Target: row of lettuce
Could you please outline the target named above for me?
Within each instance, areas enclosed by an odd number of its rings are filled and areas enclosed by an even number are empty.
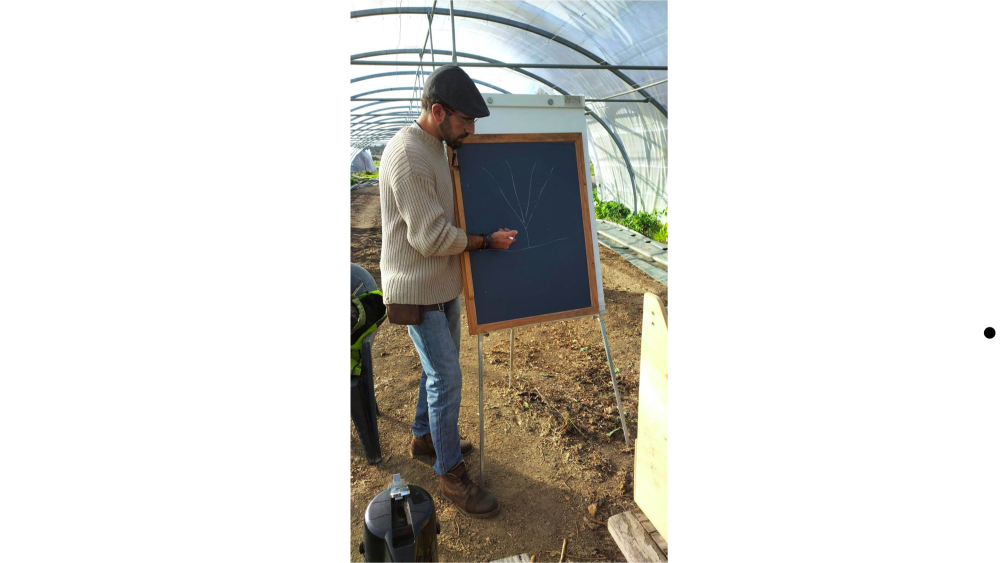
[[[668,239],[667,208],[660,210],[655,209],[651,212],[641,211],[633,212],[624,204],[614,201],[602,201],[597,194],[596,186],[593,190],[595,213],[597,218],[613,222],[640,233],[649,238],[666,244]]]

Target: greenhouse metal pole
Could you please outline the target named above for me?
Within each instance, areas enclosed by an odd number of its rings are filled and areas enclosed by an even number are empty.
[[[455,31],[454,8],[454,4],[453,0],[451,0],[450,5],[449,12],[451,21],[452,43],[452,63],[457,65],[457,57],[456,46]]]
[[[646,99],[637,100],[633,99],[624,100],[606,99],[585,99],[586,102],[616,103],[649,103],[650,101]]]
[[[392,135],[386,135],[382,136],[378,135],[371,135],[373,136],[359,137],[353,137],[352,139],[358,142],[366,143],[369,146],[382,142],[387,141],[392,138]]]
[[[421,50],[409,48],[407,49],[394,49],[362,53],[350,56],[352,61],[369,57],[399,54],[419,54]],[[507,64],[501,68],[507,68],[540,82],[554,89],[564,95],[570,95],[565,90],[537,75],[521,70],[524,65]],[[585,102],[630,103],[649,103],[650,99],[637,99],[621,100],[611,99],[637,90],[632,90],[603,98],[586,98]],[[394,90],[410,90],[403,86],[401,88],[387,88],[370,91],[352,96],[351,100],[376,100],[373,98],[365,99],[360,96]],[[469,53],[457,53],[461,56],[490,63],[505,64],[501,61]],[[431,44],[432,63],[435,53],[448,55],[448,51],[441,50],[433,51],[433,42]],[[663,80],[644,86],[638,89],[650,88],[667,80]],[[610,68],[602,65],[592,65],[603,69]],[[559,68],[576,68],[563,65]],[[407,101],[400,97],[399,101]]]
[[[482,20],[523,30],[543,37],[550,41],[563,45],[577,52],[598,63],[604,63],[604,59],[575,43],[550,32],[527,23],[508,18],[490,14],[465,10],[456,10],[451,10],[452,17],[456,16]],[[378,8],[352,11],[349,17],[354,18],[377,16],[383,16],[389,14],[426,14],[430,8],[422,7],[383,7]],[[644,91],[639,90],[639,94],[648,99],[653,106],[666,118],[668,117],[667,110],[659,102]],[[617,69],[608,69],[629,86],[633,88],[640,88],[639,84]],[[665,71],[667,67],[662,67]]]
[[[402,122],[398,123],[374,126],[351,131],[351,135],[356,136],[386,134],[392,133],[393,134],[403,127],[408,122]]]
[[[610,127],[591,110],[589,108],[585,111],[585,115],[588,115],[600,124],[609,134],[620,150],[625,161],[631,180],[633,191],[633,211],[638,211],[637,202],[637,185],[635,179],[635,174],[631,163],[623,144],[617,134],[612,131]]]
[[[399,118],[390,122],[379,122],[362,124],[360,128],[356,128],[349,131],[353,134],[358,134],[364,132],[393,129],[398,130],[403,125],[410,123],[409,118]]]
[[[387,102],[378,101],[360,105],[353,108],[351,109],[356,110],[363,109],[363,108],[375,105],[378,105]],[[364,100],[358,100],[361,101],[366,101]]]
[[[352,61],[370,57],[390,55],[407,54],[415,54],[419,53],[419,49],[407,48],[405,49],[395,49],[375,51],[357,54],[350,57]],[[514,66],[508,66],[507,69],[521,74],[548,86],[563,95],[570,95],[567,91],[542,77]],[[460,52],[456,54],[462,57],[500,65],[507,65],[502,61],[483,56],[465,52]],[[437,50],[438,54],[448,55],[450,52],[443,50]],[[509,93],[498,88],[497,89],[504,93]],[[489,84],[483,84],[491,87]],[[357,94],[360,96],[365,94]]]
[[[395,72],[390,72],[368,75],[361,77],[356,77],[351,79],[351,83],[359,82],[360,81],[370,79],[390,76],[405,75],[409,75],[413,74],[417,72],[421,72],[425,74],[430,74],[430,71],[393,71]]]
[[[366,125],[352,130],[350,132],[353,136],[370,132],[394,129],[398,130],[400,128],[411,123],[411,119],[402,119],[397,121],[377,123],[370,126]]]
[[[669,80],[665,78],[664,79],[651,83],[647,85],[616,94],[614,94],[598,100],[596,101],[607,101],[611,98],[617,97],[642,90],[664,83],[665,83]]]
[[[354,142],[358,142],[363,143],[367,146],[373,146],[379,144],[383,144],[391,138],[389,135],[384,137],[376,137],[354,138]]]
[[[567,64],[545,63],[463,63],[463,66],[489,68],[526,68],[549,69],[580,70],[645,70],[666,71],[668,67],[652,65],[620,65],[598,64]],[[350,64],[354,65],[375,66],[420,66],[428,64],[415,61],[380,61],[352,60]],[[638,87],[618,95],[638,91],[666,81],[662,80],[648,86]],[[444,62],[435,64],[435,66],[443,66],[453,63]]]
[[[618,386],[609,346],[605,324],[603,318],[603,314],[598,316],[610,372],[616,401],[619,414],[619,418],[625,441],[626,446],[631,446],[625,417],[620,398]]]
[[[351,135],[356,138],[364,138],[375,137],[385,135],[391,135],[396,133],[400,127],[387,129],[378,128],[380,129],[373,128],[356,131],[351,132]]]
[[[396,133],[387,131],[382,133],[377,134],[361,135],[357,135],[352,138],[365,141],[370,141],[374,139],[385,137],[392,137]]]
[[[404,124],[397,124],[396,126],[383,128],[374,128],[351,132],[351,134],[357,138],[368,136],[395,135],[400,129],[404,127]]]
[[[353,138],[363,138],[386,135],[394,135],[407,124],[403,123],[390,128],[380,129],[368,129],[350,132]]]
[[[353,134],[359,133],[363,131],[372,130],[378,128],[399,125],[406,125],[412,121],[407,118],[395,118],[392,120],[360,124],[356,127],[352,127],[351,132]]]
[[[431,32],[432,22],[434,14],[434,10],[436,7],[437,0],[435,0],[430,12],[427,16],[428,18],[428,29],[422,49],[419,56],[421,63],[429,40],[431,43],[431,49],[433,52],[433,46]],[[415,98],[418,87],[422,90],[422,78],[421,74],[416,74],[412,97],[413,95]],[[412,101],[410,103],[410,111],[413,112]],[[422,71],[423,69],[422,64],[418,69]],[[433,54],[432,56],[432,63],[433,61]]]
[[[365,99],[360,99],[361,96],[378,93],[390,91],[413,90],[408,87],[392,87],[390,88],[385,88],[369,91],[362,93],[352,95],[351,100],[366,101]]]
[[[350,101],[355,102],[400,102],[419,101],[421,98],[358,98],[352,97]],[[596,98],[586,98],[585,102],[617,103],[649,104],[649,100],[607,100]],[[386,88],[386,90],[410,90],[410,88],[404,86],[403,88]],[[502,92],[506,94],[510,92]]]
[[[353,135],[351,136],[352,142],[364,143],[367,142],[373,138],[372,136],[364,135],[365,136],[359,135]]]
[[[390,116],[409,115],[409,112],[405,111],[401,111],[397,112],[377,113],[353,113],[349,114],[353,117],[368,116]],[[386,109],[406,109],[405,106],[401,108],[383,108]]]
[[[610,127],[589,108],[586,114],[594,118],[608,133],[621,153],[626,164],[633,190],[633,209],[638,210],[637,195],[637,187],[634,169],[627,152],[618,135],[613,132]],[[570,95],[565,90],[547,80],[532,73],[508,66],[507,68],[536,80],[554,89],[564,95]],[[417,53],[417,49],[396,49],[359,54],[351,57],[352,59],[365,57],[394,54]],[[395,101],[410,101],[410,99],[402,98],[370,98],[357,101],[372,101],[372,103],[358,106],[355,110],[380,103]],[[649,103],[650,100],[619,100],[587,99],[588,102],[598,101],[604,103],[617,102]],[[500,63],[500,61],[467,53],[462,53],[463,57]],[[506,93],[510,93],[492,85],[483,84]],[[474,82],[483,83],[474,79]],[[448,53],[442,50],[442,54]]]
[[[398,123],[409,123],[409,117],[405,113],[401,113],[396,116],[390,116],[392,119],[377,121],[372,121],[361,123],[356,123],[351,125],[352,132],[358,131],[358,127],[368,128],[377,127]]]
[[[513,351],[514,339],[513,326],[510,330],[510,335],[509,358],[509,374],[508,389],[512,388],[511,387],[512,381],[512,365]]]
[[[478,357],[479,393],[479,419],[480,441],[479,445],[480,451],[480,486],[485,486],[484,473],[485,460],[484,457],[484,423],[483,378],[483,333],[478,334]]]
[[[429,23],[428,32],[428,36],[430,40],[430,53],[432,61],[432,65],[435,63],[433,41],[432,32],[432,28],[433,12],[428,17]],[[437,1],[435,0],[435,5]]]
[[[437,0],[435,0],[430,11],[428,14],[428,30],[427,37],[425,40],[424,47],[425,49],[427,45],[427,41],[429,40],[431,45],[432,57],[433,61],[433,50],[432,27],[432,23],[436,8]],[[424,49],[421,49],[421,59],[423,54]]]
[[[356,122],[351,124],[351,129],[355,130],[359,127],[365,127],[376,126],[391,123],[404,123],[409,121],[408,116],[401,117],[399,116],[386,116],[391,118],[389,119],[383,119],[374,121]]]
[[[415,71],[397,71],[368,75],[352,78],[351,83],[372,79],[390,76],[409,75],[419,72],[425,76],[431,74],[429,71]],[[501,93],[510,94],[511,92],[499,87],[474,78],[471,78],[473,82],[496,90]]]
[[[394,133],[396,132],[405,125],[409,123],[409,120],[403,120],[398,122],[389,124],[374,124],[371,126],[349,131],[353,135],[375,134],[386,133]]]

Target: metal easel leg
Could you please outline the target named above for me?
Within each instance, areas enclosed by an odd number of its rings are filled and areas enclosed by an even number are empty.
[[[484,475],[484,411],[483,388],[483,333],[478,334],[478,367],[479,383],[479,418],[480,440],[479,444],[480,460],[480,478],[479,482],[480,486],[485,486]]]
[[[512,379],[512,369],[513,347],[514,341],[513,328],[511,328],[510,335],[510,348],[509,353],[510,351],[509,362],[509,374],[508,389],[512,388],[511,387]]]
[[[615,371],[612,361],[605,325],[602,315],[597,315],[599,320],[607,358],[615,395],[626,446],[630,446],[629,436],[620,398]]]

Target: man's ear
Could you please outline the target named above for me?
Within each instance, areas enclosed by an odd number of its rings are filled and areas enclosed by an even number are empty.
[[[441,123],[444,119],[446,117],[446,113],[443,108],[440,104],[434,103],[431,108],[431,113],[433,120],[437,123]],[[439,114],[443,116],[439,120]]]

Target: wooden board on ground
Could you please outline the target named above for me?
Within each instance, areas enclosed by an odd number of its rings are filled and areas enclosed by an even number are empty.
[[[518,555],[512,556],[490,562],[493,563],[530,563],[531,559],[527,554],[520,554]]]
[[[640,509],[613,515],[608,521],[609,531],[621,551],[629,562],[667,561],[667,545],[665,540],[652,525]]]
[[[635,444],[634,499],[653,525],[663,537],[667,539],[667,330],[666,313],[661,300],[656,295],[645,293],[641,345],[637,435]]]
[[[633,512],[642,526],[651,537],[661,551],[666,555],[667,553],[667,544],[666,540],[652,524],[642,510],[637,508],[633,510]]]

